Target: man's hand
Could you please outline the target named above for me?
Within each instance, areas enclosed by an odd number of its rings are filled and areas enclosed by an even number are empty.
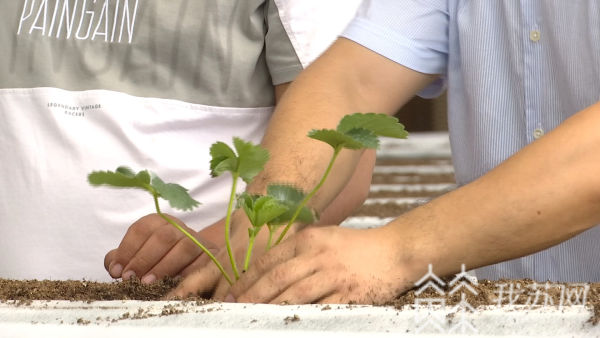
[[[131,225],[118,248],[110,251],[105,255],[104,266],[113,278],[122,278],[126,280],[134,276],[141,278],[142,282],[148,284],[168,276],[186,276],[191,272],[207,264],[210,260],[192,241],[157,214],[151,214],[141,218]],[[211,251],[217,251],[218,247],[199,233],[188,227],[184,223],[173,216],[169,216],[194,236]]]
[[[176,289],[169,294],[169,297],[185,298],[190,295],[197,295],[222,301],[229,292],[230,286],[217,268],[211,261],[207,264],[187,276],[179,285]],[[243,276],[243,264],[248,245],[248,233],[243,229],[239,229],[243,231],[235,231],[231,238],[232,250],[236,259],[238,270]],[[252,254],[250,267],[256,259],[265,253],[265,251],[268,235],[266,227],[264,227],[256,238]],[[227,250],[224,246],[215,256],[219,261],[232,279],[233,281],[235,277],[231,268]]]
[[[252,266],[231,289],[231,293],[238,302],[282,304],[280,303],[380,303],[391,299],[411,286],[403,272],[401,260],[396,257],[398,250],[394,248],[385,229],[356,230],[337,227],[324,227],[322,228],[308,228],[294,235],[257,260]]]

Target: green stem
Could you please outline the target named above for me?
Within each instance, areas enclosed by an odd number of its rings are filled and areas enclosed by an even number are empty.
[[[243,271],[247,271],[248,269],[249,264],[252,251],[255,239],[255,236],[251,236],[250,238],[249,236],[249,243],[245,259]]]
[[[227,250],[229,257],[232,269],[234,273],[235,279],[238,280],[239,278],[239,274],[236,263],[231,246],[230,235],[230,227],[231,217],[236,191],[237,184],[239,173],[235,172],[231,174],[233,177],[233,182],[230,197],[226,216],[225,225],[225,238]]]
[[[266,251],[269,251],[271,247],[272,243],[273,234],[274,230],[269,226],[268,228],[269,232],[268,239],[265,252]]]
[[[275,243],[276,246],[281,242],[288,231],[300,213],[302,209],[321,187],[324,183],[331,170],[336,159],[340,152],[344,148],[338,147],[340,148],[334,148],[334,153],[332,157],[324,174],[319,182],[313,190],[303,199],[290,220],[280,235]]]
[[[230,285],[234,285],[230,277],[216,258],[210,251],[185,229],[161,212],[158,201],[157,195],[153,194],[155,206],[157,212],[162,218],[175,227],[196,244],[201,249],[202,249],[205,254],[207,254],[220,271]]]

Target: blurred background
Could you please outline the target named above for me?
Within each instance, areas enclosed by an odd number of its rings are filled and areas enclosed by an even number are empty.
[[[434,99],[425,99],[418,97],[416,97],[403,107],[396,115],[400,122],[405,125],[407,131],[411,132],[430,131],[447,131],[447,113],[446,92],[444,94]]]

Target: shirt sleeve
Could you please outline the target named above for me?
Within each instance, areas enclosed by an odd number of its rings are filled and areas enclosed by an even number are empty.
[[[419,95],[423,97],[433,97],[439,95],[444,89],[448,58],[448,30],[449,23],[448,0],[365,0],[359,9],[355,18],[341,35],[350,39],[391,60],[416,71],[429,74],[441,74],[442,78],[423,90]]]
[[[268,0],[265,12],[267,27],[267,32],[265,38],[265,44],[266,60],[272,80],[273,84],[276,85],[292,81],[299,73],[303,68],[298,56],[283,25],[277,8],[273,0]]]

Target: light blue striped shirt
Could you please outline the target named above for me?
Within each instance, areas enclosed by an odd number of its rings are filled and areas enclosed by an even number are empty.
[[[419,72],[442,74],[442,78],[420,93],[425,97],[435,96],[448,86],[448,115],[454,166],[458,183],[465,184],[484,174],[523,147],[557,126],[568,117],[600,100],[600,0],[591,0],[366,0],[355,19],[344,32],[344,36],[384,56]],[[506,278],[530,278],[542,281],[600,281],[600,225],[572,239],[533,255],[476,270],[478,277],[491,279]]]

